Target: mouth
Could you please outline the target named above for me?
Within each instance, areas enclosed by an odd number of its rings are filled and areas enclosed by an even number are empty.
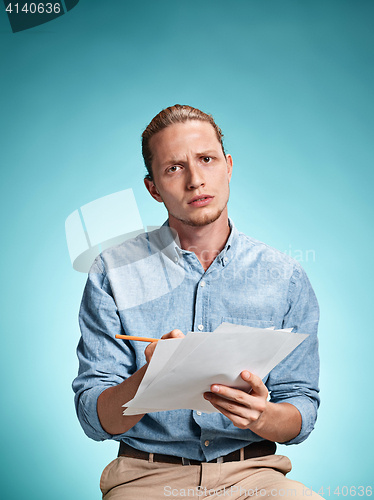
[[[213,196],[201,194],[202,195],[198,195],[191,199],[188,203],[190,205],[196,207],[204,206],[208,204],[213,200]]]

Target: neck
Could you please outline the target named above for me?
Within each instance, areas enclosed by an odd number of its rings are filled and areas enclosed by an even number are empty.
[[[178,234],[182,249],[194,252],[204,269],[205,272],[224,247],[230,234],[230,229],[228,221],[227,206],[218,219],[212,223],[204,226],[194,226],[188,225],[180,221],[169,214],[169,226],[174,229]]]

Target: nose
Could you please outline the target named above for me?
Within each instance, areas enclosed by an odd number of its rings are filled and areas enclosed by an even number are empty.
[[[203,174],[201,170],[198,166],[194,165],[189,165],[188,171],[187,182],[187,186],[189,190],[193,190],[205,185],[205,180],[204,182]]]

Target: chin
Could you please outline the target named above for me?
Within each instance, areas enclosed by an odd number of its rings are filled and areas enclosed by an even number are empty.
[[[179,217],[173,216],[181,222],[187,225],[195,227],[202,227],[210,224],[216,221],[221,215],[224,210],[225,206],[222,210],[218,210],[216,213],[212,214],[210,213],[194,217],[189,219],[184,219]]]

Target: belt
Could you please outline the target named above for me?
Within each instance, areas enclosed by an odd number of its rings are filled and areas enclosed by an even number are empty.
[[[273,442],[264,440],[262,441],[253,443],[245,447],[213,460],[209,462],[189,459],[182,457],[154,453],[150,453],[132,448],[121,440],[118,455],[118,457],[126,457],[146,460],[149,462],[156,462],[185,465],[200,465],[203,463],[219,463],[237,461],[260,457],[275,454],[276,450],[276,444]]]

